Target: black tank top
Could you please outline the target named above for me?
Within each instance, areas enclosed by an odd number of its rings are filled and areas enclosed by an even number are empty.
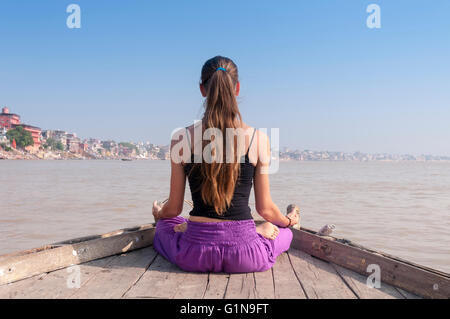
[[[191,163],[184,163],[184,171],[188,178],[193,204],[193,209],[188,213],[192,216],[200,216],[218,219],[233,220],[244,220],[253,219],[249,205],[249,198],[253,182],[255,167],[249,160],[248,153],[256,131],[255,128],[248,149],[245,155],[245,160],[240,165],[240,172],[235,187],[233,196],[229,208],[221,215],[219,215],[215,212],[214,207],[209,205],[204,202],[201,196],[201,191],[202,177],[198,166],[194,167],[193,161],[194,157],[193,153]],[[189,133],[187,130],[187,138],[190,146],[190,140]]]

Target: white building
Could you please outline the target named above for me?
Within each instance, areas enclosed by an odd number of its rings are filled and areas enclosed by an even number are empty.
[[[3,143],[7,142],[6,132],[7,132],[6,128],[0,128],[0,142]]]

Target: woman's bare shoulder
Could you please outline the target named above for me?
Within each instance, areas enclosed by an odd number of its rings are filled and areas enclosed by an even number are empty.
[[[253,133],[255,129],[255,128],[243,122],[242,121],[240,129],[241,128],[242,129],[247,133],[245,134],[253,134]]]
[[[258,129],[244,123],[243,123],[242,127],[244,130],[252,135],[254,131],[254,139],[258,141],[258,143],[262,141],[265,142],[268,140],[268,136],[267,135],[264,131],[258,130]]]
[[[188,132],[192,134],[191,135],[195,132],[193,131],[197,132],[197,130],[195,129],[201,128],[202,124],[202,122],[200,121],[196,121],[195,123],[185,127],[184,129],[190,131]]]

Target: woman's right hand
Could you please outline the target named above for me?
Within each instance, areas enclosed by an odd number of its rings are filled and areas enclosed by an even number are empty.
[[[159,214],[162,208],[161,207],[156,200],[153,202],[152,213],[154,217],[156,223],[160,218]]]

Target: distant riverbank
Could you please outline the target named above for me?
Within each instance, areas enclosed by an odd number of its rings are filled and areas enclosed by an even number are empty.
[[[21,150],[15,149],[10,149],[9,151],[1,150],[0,148],[0,159],[7,160],[120,160],[124,158],[129,159],[144,159],[141,157],[132,157],[112,156],[108,157],[100,155],[96,157],[87,153],[82,154],[74,153],[67,151],[39,151],[33,153]],[[146,159],[151,159],[149,158],[143,158]]]
[[[8,150],[10,151],[0,150],[0,159],[13,160],[44,160],[67,159],[86,159],[82,156],[77,154],[73,154],[69,152],[43,152],[45,151],[33,153],[21,150],[13,149]]]
[[[89,153],[80,154],[67,151],[40,151],[33,153],[16,149],[11,149],[7,151],[0,149],[0,160],[119,160],[123,159],[132,160],[165,160],[169,159],[169,154],[164,154],[164,157],[122,156],[105,156],[99,155],[95,156]],[[411,157],[395,157],[391,156],[383,158],[368,157],[343,157],[339,158],[315,156],[313,157],[298,157],[294,156],[290,157],[281,152],[279,159],[280,162],[450,162],[450,158],[448,159],[443,157],[439,158]]]

